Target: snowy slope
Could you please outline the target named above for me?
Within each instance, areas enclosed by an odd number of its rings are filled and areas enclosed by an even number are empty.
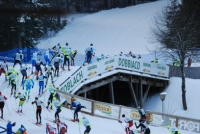
[[[118,8],[109,10],[101,11],[97,13],[85,15],[86,16],[74,16],[74,20],[61,31],[54,37],[47,40],[42,40],[38,46],[40,48],[47,48],[51,47],[55,45],[59,42],[64,46],[67,41],[71,47],[76,50],[80,53],[84,53],[85,48],[90,44],[93,43],[96,50],[96,55],[100,55],[103,54],[108,55],[112,55],[119,54],[122,50],[125,54],[131,51],[136,54],[145,54],[150,52],[146,48],[153,49],[154,45],[150,44],[147,40],[147,35],[149,31],[149,27],[151,19],[155,12],[159,12],[161,8],[169,2],[169,0],[160,0],[160,1],[142,4],[137,5],[124,8]]]
[[[200,91],[198,87],[199,87],[200,80],[198,78],[197,80],[193,79],[186,78],[186,97],[188,109],[189,110],[185,111],[183,110],[182,99],[181,82],[182,84],[181,78],[174,77],[170,78],[169,85],[169,86],[163,91],[167,93],[166,100],[164,101],[165,109],[165,113],[173,114],[175,115],[187,117],[196,119],[200,119],[199,115],[200,111],[199,109],[200,109],[199,105],[200,101],[199,95]],[[148,109],[152,111],[158,112],[162,112],[162,106],[159,94],[156,94],[148,99],[145,105],[145,109]]]
[[[33,124],[34,121],[36,121],[35,116],[35,105],[31,105],[31,101],[34,101],[34,97],[37,95],[38,89],[37,83],[36,82],[34,87],[31,91],[31,97],[29,103],[25,102],[23,109],[23,111],[24,115],[20,116],[16,111],[18,106],[18,100],[15,100],[14,97],[9,97],[10,95],[10,88],[6,88],[8,83],[2,84],[4,82],[4,78],[3,75],[0,79],[1,90],[2,94],[8,97],[8,99],[4,108],[4,118],[6,121],[4,121],[0,119],[0,126],[5,127],[6,127],[7,121],[6,123],[7,120],[11,120],[13,122],[17,122],[15,127],[13,127],[13,131],[16,131],[20,126],[22,124],[26,127],[28,134],[45,134],[45,126],[44,126],[47,122],[56,127],[56,125],[44,119],[44,118],[48,117],[52,119],[54,119],[54,115],[55,111],[53,111],[49,112],[48,110],[43,107],[42,114],[42,122],[43,126],[39,127]],[[89,115],[85,115],[89,120],[92,126],[92,129],[90,134],[124,134],[123,125],[121,125],[118,121],[101,118],[95,117]],[[79,126],[78,124],[61,118],[61,121],[64,121],[68,126],[68,134],[81,134],[83,133],[85,129],[83,125],[80,126],[80,130],[79,131]],[[167,134],[169,133],[167,129],[166,128],[156,127],[150,126],[152,134],[159,134],[162,130],[162,134]],[[63,117],[72,118],[73,116],[73,111],[63,108],[62,112],[60,113],[60,117],[65,116]],[[46,105],[49,94],[48,92],[40,98],[45,104]],[[22,87],[18,86],[18,91],[23,92],[25,92],[20,88]],[[187,131],[181,131],[182,133],[180,134],[186,134],[189,132]],[[79,118],[80,118],[84,115],[80,113],[79,113]],[[19,66],[16,66],[16,70],[19,70]],[[59,82],[63,81],[62,79],[58,79]],[[62,74],[67,76],[69,74],[65,73],[67,74]],[[21,74],[20,77],[20,81],[18,82],[21,82]],[[195,134],[191,132],[190,132],[190,134]]]

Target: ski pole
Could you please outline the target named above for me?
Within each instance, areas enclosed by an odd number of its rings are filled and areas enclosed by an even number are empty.
[[[83,55],[79,60],[80,62],[83,58],[84,56],[85,58],[85,55]]]
[[[8,106],[6,101],[6,105],[9,113],[11,116]]]

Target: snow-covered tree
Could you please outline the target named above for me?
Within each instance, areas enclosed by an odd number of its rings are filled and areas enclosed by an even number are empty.
[[[192,16],[186,14],[186,9],[184,4],[180,4],[177,0],[171,0],[170,4],[164,8],[162,12],[157,14],[153,20],[153,24],[150,29],[151,34],[150,41],[154,43],[157,43],[158,47],[157,45],[156,51],[161,51],[165,52],[160,56],[167,58],[165,59],[170,59],[174,60],[179,59],[180,61],[180,68],[182,76],[182,101],[184,110],[187,110],[186,92],[185,79],[185,73],[184,68],[186,59],[191,56],[193,56],[193,58],[199,59],[198,55],[191,55],[190,53],[191,49],[194,49],[200,47],[198,33],[200,28],[196,28],[200,25],[196,23],[195,22]],[[191,7],[190,10],[194,10]]]

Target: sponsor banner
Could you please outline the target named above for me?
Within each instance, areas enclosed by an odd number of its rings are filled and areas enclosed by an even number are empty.
[[[119,114],[119,110],[120,108],[116,106],[111,105],[104,103],[99,103],[95,102],[94,105],[94,114],[97,115],[108,117],[116,119],[118,119]]]
[[[72,76],[63,84],[60,86],[59,90],[69,93],[71,91],[78,85],[82,82],[80,81],[83,81],[86,77],[85,75],[84,77],[83,69],[81,69],[78,71]]]
[[[200,122],[186,120],[180,119],[178,121],[178,129],[183,130],[187,130],[188,131],[200,133]],[[172,118],[168,118],[168,119],[170,123],[171,127],[175,127],[176,123],[176,119]]]
[[[102,74],[116,68],[116,64],[117,66],[115,58],[109,58],[107,59],[102,60],[99,62],[94,63],[90,65],[88,65],[83,67],[84,72],[84,76],[88,77],[86,78],[89,79],[100,74]]]
[[[99,62],[98,62],[84,66],[78,71],[69,78],[65,83],[61,85],[59,89],[62,91],[69,93],[76,87],[84,80],[87,79],[89,79],[100,74],[107,72],[116,68],[121,68],[123,69],[136,71],[138,72],[150,74],[158,76],[168,77],[169,72],[169,68],[167,65],[163,65],[154,63],[145,62],[140,60],[141,59],[136,59],[123,56],[116,56],[106,59],[102,60]]]
[[[121,112],[120,119],[124,113],[125,115],[125,116],[135,121],[139,121],[140,119],[140,115],[138,111],[138,110],[133,108],[133,109],[123,107],[121,108]],[[152,122],[153,120],[153,116],[154,115],[150,114],[150,120],[148,121]]]
[[[118,67],[121,68],[129,70],[137,71],[138,72],[150,74],[158,76],[168,77],[169,71],[169,67],[167,65],[154,63],[146,62],[139,59],[136,59],[122,56],[118,56],[117,59],[118,63]]]

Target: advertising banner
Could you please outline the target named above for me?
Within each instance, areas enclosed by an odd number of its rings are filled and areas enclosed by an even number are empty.
[[[116,119],[118,119],[119,113],[119,111],[120,107],[111,105],[106,103],[102,103],[96,102],[94,104],[94,114],[97,115],[101,116],[108,117]]]
[[[200,122],[193,121],[189,120],[191,121],[187,120],[179,119],[178,122],[178,128],[181,130],[185,130],[195,132],[200,133]],[[177,120],[173,118],[169,118],[169,122],[171,126],[171,127],[175,127],[176,121]]]
[[[82,80],[83,81],[86,77],[83,72],[83,69],[82,68],[73,75],[65,82],[60,86],[59,90],[63,91],[68,93],[73,90],[73,88],[80,84]]]

